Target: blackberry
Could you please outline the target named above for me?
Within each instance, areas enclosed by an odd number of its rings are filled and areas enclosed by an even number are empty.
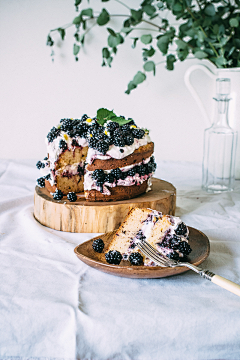
[[[59,142],[59,148],[63,150],[66,150],[68,148],[67,143],[63,140],[61,139]]]
[[[133,168],[132,168],[127,171],[128,175],[129,176],[133,177],[136,173],[136,170],[134,166]]]
[[[92,178],[99,181],[103,181],[104,183],[105,178],[105,174],[103,170],[101,169],[98,169],[94,170],[94,171],[92,175]]]
[[[130,132],[130,125],[129,124],[125,124],[121,126],[121,127],[122,132],[126,133],[124,132]]]
[[[85,121],[88,117],[88,116],[89,115],[85,114],[81,117],[81,121]]]
[[[99,239],[94,240],[92,244],[92,248],[95,249],[93,250],[99,253],[103,253],[102,252],[104,248],[104,244],[103,240],[99,238]]]
[[[74,147],[80,146],[79,145],[76,139],[73,139],[71,145]]]
[[[122,256],[120,252],[116,250],[112,250],[105,254],[105,258],[108,263],[111,264],[119,265],[122,259]]]
[[[178,235],[182,235],[184,236],[187,232],[187,227],[185,223],[183,222],[181,222],[178,226],[176,230],[175,228],[175,233]]]
[[[97,144],[98,140],[92,137],[89,139],[89,147],[95,149]]]
[[[56,189],[56,190],[53,194],[53,199],[57,200],[61,200],[63,196],[63,194],[61,190],[60,189]]]
[[[45,187],[45,181],[44,177],[41,177],[37,179],[37,182],[38,186],[42,188]]]
[[[45,168],[45,164],[40,161],[39,160],[36,164],[36,166],[38,169],[43,168]]]
[[[130,253],[129,260],[132,265],[141,265],[143,263],[143,259],[142,255],[138,252],[135,252],[131,254]]]
[[[105,182],[112,183],[110,184],[114,183],[115,179],[113,175],[110,173],[108,174],[107,174],[105,178]]]
[[[125,144],[130,146],[131,145],[134,143],[134,139],[131,135],[127,135],[124,139],[125,140]]]
[[[113,132],[117,129],[119,128],[119,124],[116,122],[111,121],[107,123],[106,126],[107,130],[111,132]]]
[[[189,255],[190,254],[192,250],[190,246],[186,241],[182,241],[179,245],[178,250],[185,255]]]
[[[122,171],[120,179],[125,180],[128,175],[128,172],[126,171]]]
[[[114,169],[113,169],[110,174],[112,174],[116,180],[118,180],[122,178],[122,171],[118,168]]]
[[[50,173],[49,175],[48,173],[44,178],[46,179],[44,180],[49,180],[51,177]]]
[[[144,176],[145,174],[145,166],[143,165],[139,165],[137,171],[140,176]]]
[[[175,250],[179,248],[179,244],[181,243],[181,237],[178,236],[174,234],[170,240],[169,248],[170,248]]]
[[[137,128],[133,128],[132,131],[133,136],[138,139],[140,139],[144,137],[145,133],[146,132],[142,129]]]
[[[55,127],[53,127],[50,131],[47,136],[47,138],[50,143],[53,142],[54,139],[57,138],[60,132],[60,130]]]
[[[148,174],[154,172],[156,169],[156,164],[151,162],[150,161],[147,165],[147,172]]]
[[[109,147],[108,143],[103,140],[100,140],[96,145],[96,149],[101,153],[104,155],[105,155],[109,148]]]
[[[131,121],[127,123],[129,124],[127,125],[132,125],[136,126],[136,125],[133,119],[131,118],[129,118],[127,119]]]
[[[73,121],[70,119],[65,119],[62,124],[61,126],[61,130],[67,132],[67,131],[71,131],[73,127]]]
[[[172,253],[167,254],[167,255],[170,259],[177,260],[175,261],[179,260],[179,254],[177,252],[173,251]]]
[[[42,160],[46,160],[44,161],[48,160],[48,157],[46,157]]]
[[[114,145],[120,147],[124,147],[125,145],[125,141],[123,137],[113,137],[113,138],[112,140]]]
[[[67,199],[71,202],[75,202],[77,200],[77,196],[75,192],[69,192],[67,195]]]

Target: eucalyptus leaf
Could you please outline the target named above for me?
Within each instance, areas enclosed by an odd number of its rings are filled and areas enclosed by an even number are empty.
[[[199,59],[203,59],[207,57],[209,55],[207,53],[201,50],[197,50],[199,51],[194,52],[194,56]]]
[[[156,70],[155,63],[153,61],[149,61],[145,63],[143,67],[145,71],[149,71],[147,72],[153,71],[153,72],[155,76],[155,68]]]
[[[110,16],[107,10],[103,8],[97,19],[97,24],[100,26],[106,25],[109,21],[110,20]]]
[[[145,34],[147,35],[142,35],[140,39],[142,43],[147,44],[151,43],[152,41],[152,35],[150,34]]]
[[[236,27],[236,29],[239,25],[239,22],[237,18],[231,18],[229,21],[231,27]]]
[[[146,79],[146,75],[140,71],[139,70],[135,76],[134,76],[133,80],[134,84],[138,85],[139,84],[141,83]]]
[[[75,57],[79,52],[80,50],[80,46],[76,44],[74,44],[73,47],[73,53]]]
[[[208,4],[205,8],[204,11],[206,15],[210,16],[214,16],[216,12],[215,9],[214,5],[209,3]]]

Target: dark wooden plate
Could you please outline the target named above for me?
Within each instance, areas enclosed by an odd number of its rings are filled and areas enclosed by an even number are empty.
[[[160,278],[179,274],[188,271],[189,269],[185,267],[175,267],[175,268],[155,266],[156,267],[140,266],[133,266],[127,261],[123,261],[118,265],[111,265],[106,262],[104,253],[99,254],[92,249],[92,244],[95,239],[100,238],[104,241],[106,248],[116,231],[115,229],[114,231],[103,234],[85,242],[77,246],[74,250],[79,259],[88,265],[98,270],[117,276],[133,278]],[[192,249],[187,261],[197,266],[203,262],[208,257],[210,250],[210,245],[207,236],[200,231],[189,226],[189,243]]]

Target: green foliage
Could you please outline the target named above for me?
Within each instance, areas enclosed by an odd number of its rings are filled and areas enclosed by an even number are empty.
[[[119,117],[112,111],[105,108],[100,108],[99,110],[98,108],[97,114],[96,116],[100,125],[103,125],[109,120],[116,122],[121,126],[130,122],[133,119],[125,119],[121,117]]]
[[[124,40],[131,34],[131,48],[142,46],[143,71],[138,71],[128,85],[126,92],[128,94],[146,79],[146,74],[152,72],[155,76],[157,63],[163,63],[157,59],[165,58],[167,70],[173,71],[175,63],[186,60],[192,56],[200,60],[205,59],[209,61],[218,68],[231,68],[240,67],[240,0],[147,0],[139,1],[138,7],[134,9],[129,7],[130,2],[117,1],[123,5],[123,14],[110,13],[105,7],[99,12],[92,7],[77,9],[82,6],[82,0],[76,0],[74,5],[79,13],[69,25],[59,27],[50,31],[47,37],[47,46],[54,47],[53,33],[57,31],[63,41],[66,36],[66,29],[70,26],[76,26],[74,37],[73,53],[76,59],[81,47],[84,43],[85,37],[94,25],[106,27],[106,40],[102,49],[102,65],[110,67],[120,45],[128,43]],[[122,20],[122,26],[120,31],[111,19],[117,17]],[[168,19],[168,13],[173,14],[174,20],[171,25]],[[141,35],[133,34],[139,29]],[[111,0],[100,0],[105,4]],[[114,113],[106,115],[116,117]],[[100,109],[102,114],[103,110],[110,111],[105,109]]]

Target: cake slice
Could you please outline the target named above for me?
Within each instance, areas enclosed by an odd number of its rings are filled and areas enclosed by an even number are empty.
[[[108,259],[108,254],[115,251],[121,253],[123,260],[130,260],[131,263],[137,265],[141,265],[131,261],[131,260],[139,258],[144,265],[151,266],[157,266],[154,262],[141,253],[141,252],[136,245],[136,241],[143,239],[152,245],[156,250],[172,259],[179,260],[179,259],[183,260],[192,251],[188,243],[188,236],[189,232],[187,226],[182,222],[180,218],[170,215],[164,215],[156,210],[148,209],[132,208],[129,212],[124,222],[120,226],[106,250],[106,259]],[[135,253],[140,253],[142,257],[132,255]]]

